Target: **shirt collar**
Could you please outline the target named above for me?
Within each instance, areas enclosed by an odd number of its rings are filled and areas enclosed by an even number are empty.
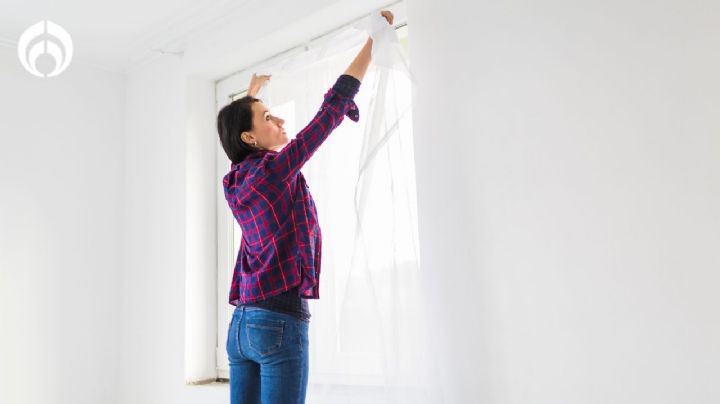
[[[278,152],[272,150],[266,149],[259,149],[250,153],[248,156],[262,156],[268,153],[273,154]]]
[[[248,158],[252,158],[261,157],[266,154],[268,153],[273,154],[278,152],[276,151],[265,149],[259,149],[253,151],[249,153],[243,161],[247,160]],[[237,163],[232,165],[232,166],[236,167],[243,163],[242,162],[242,161]]]

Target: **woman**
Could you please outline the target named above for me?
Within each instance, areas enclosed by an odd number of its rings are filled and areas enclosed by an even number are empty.
[[[281,118],[272,115],[261,101],[254,97],[268,76],[253,76],[247,96],[234,101],[220,110],[217,121],[220,142],[233,165],[223,179],[226,200],[242,231],[242,239],[235,266],[228,303],[236,306],[229,328],[226,347],[230,366],[231,404],[268,403],[304,403],[308,379],[308,331],[310,315],[306,299],[319,299],[319,281],[321,257],[321,234],[314,202],[300,169],[328,136],[347,116],[354,121],[359,120],[359,112],[353,100],[371,60],[372,39],[368,38],[367,42],[346,70],[326,93],[320,109],[310,123],[289,142]],[[392,25],[393,15],[388,10],[381,15]]]

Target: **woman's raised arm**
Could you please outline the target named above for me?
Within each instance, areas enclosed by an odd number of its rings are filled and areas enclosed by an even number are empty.
[[[329,135],[343,120],[346,115],[353,121],[359,121],[359,111],[353,99],[359,89],[363,77],[371,60],[372,41],[370,37],[367,42],[352,62],[343,75],[339,77],[331,89],[325,94],[323,103],[312,121],[291,140],[280,152],[266,155],[262,163],[269,174],[277,176],[284,182],[295,175],[326,139]],[[392,24],[393,16],[388,10],[381,12],[388,22]]]
[[[346,68],[345,74],[352,76],[361,81],[363,79],[371,60],[372,42],[372,38],[368,38],[366,43],[347,69]],[[394,18],[393,14],[389,11],[381,11],[381,15],[386,19],[388,23],[392,25]]]

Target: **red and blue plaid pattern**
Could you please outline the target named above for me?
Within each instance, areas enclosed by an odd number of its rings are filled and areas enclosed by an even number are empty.
[[[264,150],[255,151],[239,163],[231,165],[231,169],[223,178],[224,193],[229,206],[242,231],[242,238],[235,265],[229,298],[229,303],[235,306],[267,299],[299,285],[300,297],[319,299],[319,285],[322,239],[316,208],[304,177],[300,170],[328,136],[347,116],[355,122],[359,119],[358,108],[353,100],[361,82],[350,76],[342,75],[326,94],[319,111],[308,125],[279,152]]]

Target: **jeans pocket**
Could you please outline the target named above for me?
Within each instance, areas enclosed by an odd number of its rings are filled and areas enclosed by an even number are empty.
[[[249,347],[254,351],[261,356],[268,356],[276,352],[281,349],[285,325],[285,321],[281,319],[255,318],[253,319],[248,319],[246,325],[246,333]]]

